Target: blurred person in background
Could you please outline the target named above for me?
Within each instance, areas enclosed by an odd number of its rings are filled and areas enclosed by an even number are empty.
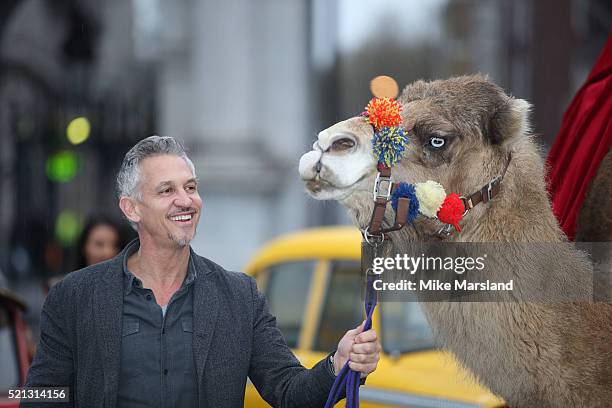
[[[87,221],[80,236],[78,244],[78,257],[76,269],[81,269],[91,265],[105,261],[114,257],[122,250],[125,244],[119,224],[110,218],[105,216],[93,216]]]
[[[105,261],[114,257],[121,251],[126,244],[125,234],[118,222],[107,216],[101,215],[96,215],[88,218],[78,240],[77,251],[77,261],[75,270],[77,270]],[[52,277],[46,281],[46,292],[58,282],[63,279],[66,275],[60,275]]]

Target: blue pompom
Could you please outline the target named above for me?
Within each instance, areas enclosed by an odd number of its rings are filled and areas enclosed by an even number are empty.
[[[372,145],[374,154],[377,159],[378,163],[384,164],[388,167],[392,167],[400,161],[405,154],[408,141],[408,137],[402,127],[384,127],[375,133],[372,139]]]
[[[417,198],[414,185],[402,182],[397,185],[395,190],[392,195],[391,202],[393,209],[397,212],[398,202],[399,197],[405,197],[409,199],[409,205],[407,218],[407,222],[412,223],[414,219],[418,216],[419,212],[419,202]]]

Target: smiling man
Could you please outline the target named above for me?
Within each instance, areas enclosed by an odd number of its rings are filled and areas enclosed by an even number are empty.
[[[119,205],[126,218],[137,231],[139,238],[131,242],[116,258],[70,274],[50,291],[41,315],[41,337],[36,356],[28,373],[27,386],[70,386],[71,407],[243,407],[247,376],[270,405],[285,407],[312,407],[323,406],[335,377],[346,361],[364,376],[376,369],[380,347],[375,332],[352,329],[340,340],[336,351],[309,370],[301,366],[284,341],[262,295],[258,292],[253,279],[241,273],[229,272],[211,261],[196,254],[188,245],[195,235],[202,208],[194,167],[180,143],[171,137],[152,136],[139,142],[126,154],[117,178]],[[54,404],[40,403],[43,408]]]

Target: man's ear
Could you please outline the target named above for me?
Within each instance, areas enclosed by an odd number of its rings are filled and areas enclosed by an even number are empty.
[[[528,117],[531,106],[528,102],[522,99],[517,99],[509,97],[497,110],[490,119],[486,130],[488,139],[494,144],[499,144],[508,142],[512,139],[526,135],[530,130],[530,125]]]
[[[120,209],[128,220],[134,223],[138,223],[141,220],[137,205],[137,204],[133,198],[127,197],[125,196],[120,198],[119,205]]]

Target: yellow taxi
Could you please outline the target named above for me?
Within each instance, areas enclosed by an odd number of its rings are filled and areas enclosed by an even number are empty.
[[[266,295],[271,311],[277,318],[277,324],[287,342],[304,366],[311,367],[337,347],[337,343],[347,330],[353,328],[363,321],[363,307],[360,268],[361,236],[357,229],[349,227],[324,227],[286,235],[270,242],[257,253],[246,267],[246,273],[256,277],[259,289]],[[360,406],[364,408],[403,407],[465,408],[470,407],[504,407],[504,402],[476,383],[448,353],[436,349],[427,323],[416,302],[385,302],[378,305],[372,323],[379,336],[383,350],[377,370],[368,377],[366,384],[360,388]],[[250,382],[246,389],[245,407],[269,407]],[[336,406],[345,406],[343,402]]]

